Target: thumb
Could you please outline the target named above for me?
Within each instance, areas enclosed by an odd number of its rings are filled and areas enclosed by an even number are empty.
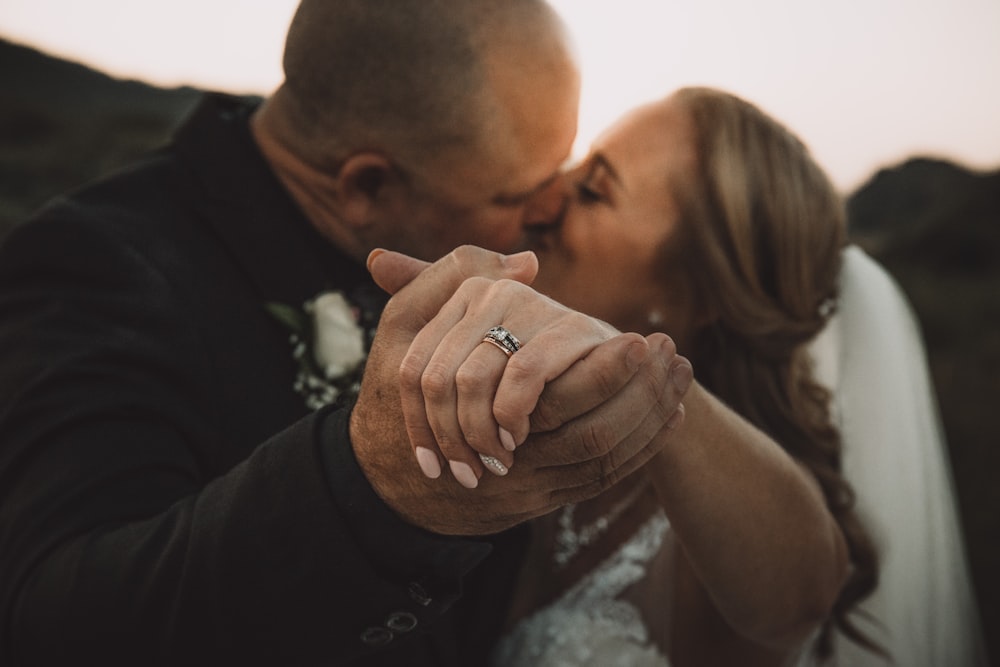
[[[403,288],[431,264],[429,263],[400,253],[379,248],[372,251],[369,255],[367,261],[367,267],[373,279],[377,285],[391,295]]]
[[[395,295],[390,303],[396,306],[390,310],[408,313],[415,323],[418,329],[435,316],[443,305],[452,297],[465,280],[474,277],[483,277],[495,280],[508,279],[530,284],[534,279],[538,269],[537,257],[531,252],[504,255],[472,246],[461,246],[431,265],[398,253],[387,251],[369,258],[371,274],[383,289],[394,291]]]

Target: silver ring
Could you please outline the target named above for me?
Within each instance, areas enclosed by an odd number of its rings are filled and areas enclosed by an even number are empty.
[[[484,465],[497,475],[504,476],[509,472],[509,468],[496,458],[488,455],[479,454],[479,456]]]
[[[512,333],[502,326],[495,326],[488,330],[483,339],[483,342],[487,342],[492,344],[500,349],[509,357],[520,349],[521,343]]]

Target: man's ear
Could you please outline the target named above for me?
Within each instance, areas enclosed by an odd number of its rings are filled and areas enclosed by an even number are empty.
[[[338,188],[342,206],[342,215],[345,221],[356,227],[363,227],[372,223],[375,219],[376,210],[383,198],[385,188],[389,185],[389,181],[394,175],[394,169],[391,161],[382,154],[371,152],[352,154],[342,165],[337,176]]]

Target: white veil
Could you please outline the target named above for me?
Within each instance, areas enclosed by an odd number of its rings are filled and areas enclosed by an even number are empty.
[[[876,592],[862,605],[881,625],[869,624],[859,617],[859,625],[894,656],[892,664],[840,636],[836,637],[837,665],[864,667],[880,665],[959,667],[987,664],[959,521],[949,462],[919,329],[905,297],[888,273],[856,246],[844,251],[839,311],[811,347],[818,379],[834,391],[834,413],[844,441],[844,474],[857,491],[859,512],[872,531],[882,558],[880,583]]]

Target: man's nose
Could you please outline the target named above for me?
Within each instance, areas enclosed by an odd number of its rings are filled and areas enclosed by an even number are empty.
[[[565,176],[559,175],[550,183],[533,195],[526,205],[523,223],[524,227],[529,228],[545,227],[559,224],[569,199],[569,193]]]

